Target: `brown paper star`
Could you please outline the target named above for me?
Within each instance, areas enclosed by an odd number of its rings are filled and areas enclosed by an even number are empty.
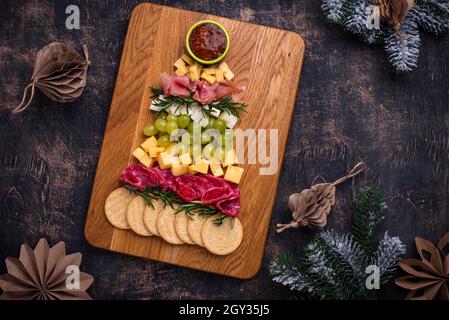
[[[430,242],[421,238],[415,238],[415,243],[421,260],[415,259],[404,259],[399,264],[400,268],[409,274],[395,280],[396,285],[406,289],[411,290],[408,294],[405,299],[410,300],[433,300],[437,299],[444,300],[449,300],[449,252],[446,250],[449,249],[449,232],[440,240],[437,248]]]
[[[84,291],[89,288],[93,281],[93,277],[85,272],[80,272],[79,277],[79,289],[72,289],[71,286],[67,286],[66,281],[71,274],[71,272],[66,273],[69,266],[80,266],[82,256],[79,252],[74,254],[66,255],[64,242],[60,242],[50,248],[46,239],[42,238],[39,241],[34,251],[26,244],[22,244],[19,259],[9,257],[5,260],[8,273],[0,276],[0,287],[3,291],[0,299],[5,300],[78,300],[93,299]]]

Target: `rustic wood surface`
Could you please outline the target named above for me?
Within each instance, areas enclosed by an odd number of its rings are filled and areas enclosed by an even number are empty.
[[[30,79],[35,56],[39,48],[52,41],[64,41],[80,49],[80,44],[85,42],[89,46],[93,64],[89,71],[88,88],[76,102],[61,106],[38,93],[30,109],[19,115],[0,114],[0,273],[5,272],[4,259],[8,256],[18,256],[20,243],[27,242],[34,245],[40,237],[46,237],[51,242],[66,241],[68,251],[83,252],[83,268],[95,276],[95,282],[89,291],[94,298],[112,299],[191,298],[288,298],[292,296],[289,290],[273,283],[268,274],[268,262],[278,251],[289,251],[300,257],[305,244],[314,236],[310,231],[292,231],[278,236],[274,231],[275,222],[288,220],[289,214],[286,200],[289,194],[307,187],[318,174],[329,181],[341,176],[358,160],[364,159],[369,167],[368,173],[355,181],[342,186],[337,191],[337,203],[331,214],[328,227],[341,231],[350,230],[352,196],[359,186],[368,184],[381,186],[389,199],[383,229],[399,236],[407,244],[408,256],[416,256],[413,240],[417,235],[435,242],[449,229],[449,126],[448,35],[437,38],[424,35],[418,70],[406,76],[396,76],[389,73],[382,48],[368,47],[337,27],[328,24],[322,19],[319,0],[285,1],[158,1],[174,6],[287,29],[301,33],[307,42],[306,58],[293,121],[289,136],[272,222],[261,271],[252,280],[238,280],[113,253],[91,247],[84,239],[83,230],[90,195],[130,13],[138,1],[80,1],[81,30],[66,30],[65,25],[65,8],[71,1],[33,1],[1,1],[0,6],[0,105],[10,105],[20,102],[23,89]],[[405,292],[391,285],[379,292],[381,299],[402,298]]]
[[[217,256],[198,246],[169,244],[160,237],[142,237],[129,230],[115,229],[107,220],[104,213],[104,204],[107,197],[119,185],[118,178],[123,169],[136,162],[131,153],[145,140],[141,130],[150,121],[155,122],[155,112],[149,112],[150,96],[149,87],[160,87],[160,73],[173,71],[173,63],[185,52],[184,43],[185,35],[191,25],[200,20],[213,19],[223,24],[232,36],[232,48],[225,60],[236,75],[233,80],[237,86],[248,88],[238,96],[248,105],[238,127],[243,130],[278,129],[278,153],[272,155],[280,166],[283,159],[288,132],[295,104],[295,99],[305,52],[304,40],[296,33],[185,10],[152,4],[141,4],[132,11],[118,75],[98,164],[90,202],[85,230],[86,238],[91,245],[109,250],[242,279],[253,277],[260,269],[273,209],[280,170],[276,170],[272,175],[260,175],[259,170],[264,166],[246,163],[242,166],[245,170],[244,177],[240,183],[241,207],[239,218],[243,225],[244,233],[242,243],[236,251],[227,256]],[[271,69],[275,60],[277,70]]]

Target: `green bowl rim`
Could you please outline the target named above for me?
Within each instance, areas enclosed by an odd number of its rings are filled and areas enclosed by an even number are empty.
[[[212,65],[217,63],[224,59],[224,58],[227,54],[229,52],[230,46],[230,37],[228,32],[224,26],[220,23],[214,20],[200,20],[191,26],[187,33],[185,41],[186,43],[186,47],[189,54],[193,59],[202,64],[208,65]],[[218,27],[224,31],[226,39],[226,46],[225,50],[221,56],[214,60],[209,61],[203,60],[197,57],[192,51],[190,47],[189,40],[191,34],[194,29],[198,26],[207,23],[211,23],[218,26]]]

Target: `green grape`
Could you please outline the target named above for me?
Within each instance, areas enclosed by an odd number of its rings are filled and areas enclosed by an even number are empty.
[[[150,123],[146,125],[143,130],[143,134],[147,136],[153,136],[157,134],[158,133],[158,129],[156,128],[154,123]]]
[[[221,132],[224,132],[226,129],[226,121],[222,119],[216,119],[213,124],[213,127]]]
[[[170,137],[167,135],[161,135],[159,138],[157,143],[159,147],[168,147],[172,142],[170,141]]]
[[[208,134],[204,132],[202,132],[201,135],[201,144],[203,145],[208,143],[211,142],[211,136]]]
[[[178,143],[176,149],[177,147],[178,153],[179,155],[190,152],[190,148],[186,145],[182,143]]]
[[[171,120],[172,121],[168,121],[166,125],[166,131],[170,134],[174,133],[175,135],[176,133],[177,132],[173,132],[178,129],[178,126],[176,120],[175,121]]]
[[[156,120],[155,125],[155,126],[159,132],[166,132],[167,121],[163,119],[160,118]]]
[[[176,122],[177,120],[177,116],[173,114],[168,114],[167,119],[166,117],[167,122],[174,121]]]
[[[191,122],[190,122],[187,127],[188,132],[193,133],[193,124],[195,123]]]
[[[206,129],[210,129],[214,128],[214,124],[215,120],[214,118],[209,118],[209,122],[207,126],[206,125]]]
[[[162,113],[158,113],[157,118],[160,119],[166,120],[168,115],[166,112],[160,112]]]
[[[213,144],[209,143],[203,147],[203,156],[207,159],[211,159],[214,155],[214,148]]]
[[[184,128],[188,127],[188,126],[190,122],[190,117],[187,115],[182,115],[177,118],[177,123],[179,128]]]
[[[225,146],[231,143],[234,135],[232,130],[226,130],[222,136],[222,146]]]

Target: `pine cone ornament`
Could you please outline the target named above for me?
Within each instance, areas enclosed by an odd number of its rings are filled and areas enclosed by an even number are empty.
[[[408,274],[395,280],[397,286],[410,290],[405,299],[410,300],[433,300],[437,299],[444,300],[449,300],[449,254],[447,250],[449,249],[449,232],[440,240],[437,248],[430,242],[421,238],[416,238],[415,243],[420,259],[405,259],[398,263],[400,268]]]
[[[83,46],[85,57],[80,56],[74,49],[62,43],[57,42],[53,42],[41,49],[37,54],[33,73],[31,83],[25,88],[22,101],[19,105],[10,109],[14,113],[18,113],[24,111],[30,104],[34,96],[35,87],[38,87],[45,95],[51,99],[62,103],[71,102],[81,95],[86,84],[87,70],[90,63],[88,56],[87,47]],[[31,87],[31,94],[27,100],[28,91]]]
[[[309,189],[305,189],[300,193],[295,193],[289,196],[289,207],[292,212],[292,221],[287,224],[277,224],[277,232],[279,233],[289,228],[308,227],[312,229],[322,229],[327,223],[327,217],[330,212],[332,206],[335,202],[335,194],[336,186],[357,175],[365,169],[365,164],[360,162],[345,176],[332,183],[322,183],[314,185]]]
[[[415,5],[415,0],[374,0],[374,4],[377,8],[378,12],[377,15],[384,21],[388,22],[393,25],[396,29],[398,31],[403,20],[404,20],[406,13]]]
[[[71,272],[67,273],[68,267],[79,267],[81,262],[82,257],[81,253],[77,253],[66,255],[64,242],[60,242],[50,248],[46,239],[42,238],[39,241],[34,251],[26,244],[21,245],[20,255],[19,259],[9,257],[5,260],[8,273],[0,276],[0,288],[4,291],[0,298],[2,300],[89,300],[93,299],[84,291],[89,288],[93,281],[93,277],[85,272],[79,272],[79,287],[68,287],[67,282]]]

